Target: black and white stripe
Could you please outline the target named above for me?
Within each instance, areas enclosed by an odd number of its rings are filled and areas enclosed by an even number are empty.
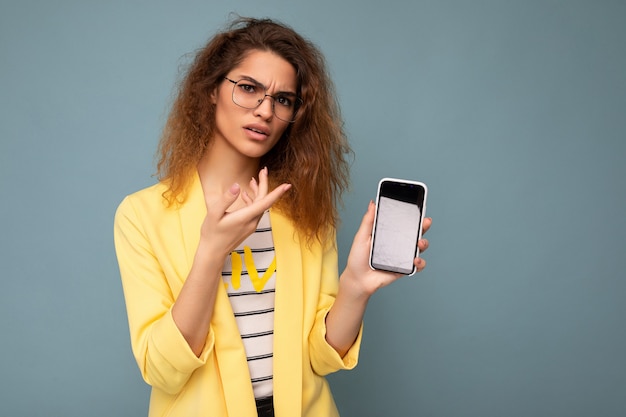
[[[269,215],[267,211],[262,217],[256,231],[245,240],[235,251],[241,260],[242,268],[239,289],[234,289],[232,281],[232,265],[230,256],[226,260],[222,275],[223,281],[227,286],[227,291],[245,349],[253,387],[256,399],[273,395],[273,344],[274,322],[274,302],[276,279],[275,272],[271,277],[260,292],[256,291],[252,284],[244,258],[244,246],[250,247],[252,253],[256,270],[260,278],[266,273],[275,256]]]

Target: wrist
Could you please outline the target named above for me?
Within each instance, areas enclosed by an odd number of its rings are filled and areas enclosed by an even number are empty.
[[[363,285],[363,281],[360,276],[359,276],[346,267],[340,278],[339,285],[339,292],[353,300],[358,301],[367,302],[372,295],[374,291],[369,291],[367,287]]]
[[[201,240],[196,250],[193,264],[204,269],[209,269],[214,272],[216,271],[221,274],[225,262],[230,253],[231,252],[225,253],[220,251],[208,242]]]

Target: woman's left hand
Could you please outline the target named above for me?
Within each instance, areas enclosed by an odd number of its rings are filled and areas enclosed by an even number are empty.
[[[352,291],[368,297],[375,293],[378,289],[388,285],[403,276],[402,274],[374,270],[369,267],[369,257],[371,244],[373,223],[375,215],[375,204],[370,202],[368,209],[354,238],[353,243],[348,258],[346,269],[342,278],[350,281]],[[426,266],[426,261],[420,257],[413,259],[417,272],[421,272]],[[421,254],[428,249],[429,243],[427,239],[422,238],[418,242],[419,253]],[[427,232],[431,226],[432,222],[432,218],[425,218],[422,226],[423,234]]]
[[[336,299],[326,318],[327,331],[326,336],[327,342],[343,357],[356,340],[363,318],[368,300],[379,289],[395,281],[404,275],[371,269],[369,265],[369,256],[372,237],[372,230],[375,214],[375,206],[371,201],[368,209],[354,238],[345,269],[342,274],[339,283],[339,288]],[[414,263],[418,272],[422,271],[427,263],[421,258],[415,258]],[[418,246],[421,254],[428,248],[429,244],[426,239],[419,239]],[[423,221],[423,234],[430,228],[433,219],[427,218]]]

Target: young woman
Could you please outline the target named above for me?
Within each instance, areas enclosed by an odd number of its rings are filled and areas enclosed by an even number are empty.
[[[145,381],[152,386],[149,416],[235,416],[276,415],[280,417],[338,415],[325,375],[335,371],[353,368],[357,362],[363,315],[369,298],[378,289],[398,279],[399,275],[370,270],[368,260],[374,209],[371,202],[353,242],[345,270],[339,280],[336,243],[337,203],[348,182],[348,167],[344,157],[349,150],[323,58],[315,46],[288,27],[269,20],[240,19],[214,38],[198,53],[181,87],[164,131],[159,150],[159,183],[129,196],[119,206],[115,220],[115,242],[127,307],[133,352]],[[417,270],[423,270],[426,262],[416,257]],[[418,245],[423,252],[429,244],[423,238]],[[427,218],[424,231],[431,225]]]

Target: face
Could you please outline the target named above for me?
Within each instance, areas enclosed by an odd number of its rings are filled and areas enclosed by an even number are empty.
[[[279,140],[290,124],[274,116],[272,105],[272,98],[266,97],[258,107],[253,109],[242,108],[233,102],[233,83],[225,79],[219,86],[214,97],[216,108],[216,133],[214,139],[216,144],[229,149],[238,155],[253,159],[258,159],[269,151]],[[272,52],[262,51],[251,51],[238,66],[233,68],[226,76],[230,80],[238,81],[244,79],[266,88],[266,94],[275,96],[285,93],[296,95],[297,87],[296,71],[290,63]]]

